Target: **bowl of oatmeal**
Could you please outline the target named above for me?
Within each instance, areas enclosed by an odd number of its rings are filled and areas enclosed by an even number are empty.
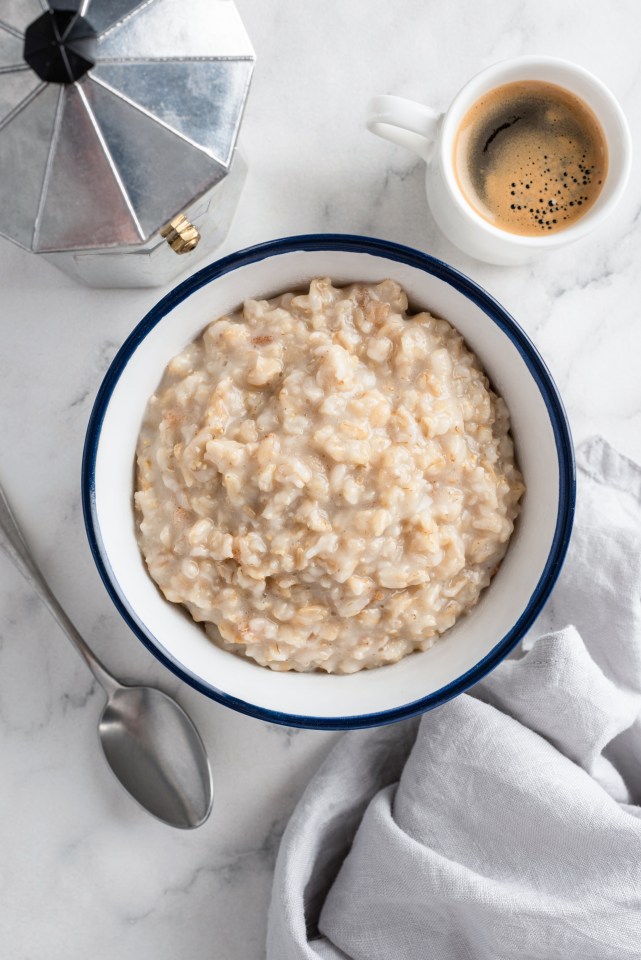
[[[346,236],[314,236],[275,241],[230,256],[206,268],[173,291],[139,324],[116,357],[100,389],[89,426],[83,468],[83,506],[93,556],[114,602],[133,631],[164,664],[205,694],[245,713],[276,722],[322,728],[360,727],[401,719],[438,705],[476,682],[509,652],[532,624],[554,584],[567,547],[574,504],[574,468],[569,430],[558,392],[538,353],[518,325],[489,295],[449,266],[414,250],[379,240]]]

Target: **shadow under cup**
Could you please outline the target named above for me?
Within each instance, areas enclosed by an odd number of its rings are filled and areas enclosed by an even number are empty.
[[[451,267],[420,252],[385,241],[346,235],[313,235],[279,240],[241,251],[207,267],[172,291],[139,323],[116,356],[99,391],[88,428],[83,465],[82,494],[87,531],[95,562],[113,601],[132,631],[163,664],[202,693],[238,711],[273,722],[325,730],[372,726],[412,716],[445,702],[476,682],[504,658],[532,624],[554,584],[567,549],[574,508],[574,464],[570,432],[559,394],[539,354],[519,326],[485,291]],[[462,334],[510,409],[517,456],[528,489],[505,560],[477,606],[428,651],[412,654],[395,664],[347,676],[274,672],[216,647],[180,608],[166,601],[150,578],[138,548],[133,517],[133,467],[137,439],[148,398],[157,387],[166,364],[215,317],[231,311],[247,298],[270,298],[286,290],[302,288],[317,276],[330,276],[337,285],[395,279],[406,291],[413,309],[424,308],[449,320]]]

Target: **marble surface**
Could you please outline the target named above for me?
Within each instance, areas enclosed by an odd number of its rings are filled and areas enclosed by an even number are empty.
[[[514,0],[464,0],[451,5],[430,0],[323,0],[237,0],[259,57],[242,136],[250,174],[237,216],[221,254],[258,241],[306,231],[347,231],[386,237],[433,253],[473,276],[503,302],[532,336],[552,369],[566,401],[576,440],[599,431],[626,454],[641,460],[641,273],[638,268],[641,252],[641,81],[636,38],[641,28],[641,10],[635,0],[608,5],[592,0]],[[46,575],[75,623],[113,670],[124,676],[154,682],[176,695],[195,719],[211,752],[216,786],[215,810],[207,825],[191,834],[170,830],[144,814],[115,783],[97,747],[96,722],[104,700],[83,665],[3,555],[0,564],[0,955],[15,960],[69,960],[118,956],[122,960],[258,960],[262,955],[272,867],[280,834],[295,801],[337,735],[274,727],[230,712],[179,683],[128,633],[100,583],[85,540],[78,492],[83,435],[97,387],[120,342],[162,291],[93,291],[78,287],[51,266],[0,240],[0,437],[0,474]],[[491,268],[466,258],[439,236],[426,210],[421,162],[363,130],[364,104],[377,91],[423,99],[442,109],[470,74],[499,59],[527,52],[565,56],[596,71],[620,99],[631,122],[638,157],[626,199],[602,232],[529,268]]]

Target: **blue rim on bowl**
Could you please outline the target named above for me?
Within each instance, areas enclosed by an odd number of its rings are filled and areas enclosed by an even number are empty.
[[[237,711],[270,722],[292,726],[321,729],[349,729],[376,726],[415,716],[442,704],[468,689],[494,668],[515,646],[535,621],[557,580],[568,548],[574,514],[576,490],[574,451],[567,418],[560,395],[544,362],[527,335],[499,303],[472,280],[438,259],[409,247],[380,239],[344,234],[314,234],[279,239],[244,249],[209,265],[186,280],[164,297],[136,326],[116,355],[99,389],[88,424],[82,463],[82,502],[85,525],[92,554],[102,580],[114,604],[132,631],[154,656],[181,679],[205,695]],[[267,257],[299,251],[343,251],[378,255],[432,274],[469,298],[506,334],[521,355],[545,402],[554,434],[559,467],[559,503],[553,540],[544,570],[526,608],[510,630],[483,659],[467,672],[435,692],[397,708],[360,715],[328,718],[286,714],[260,707],[237,698],[203,681],[164,651],[130,606],[114,575],[105,552],[97,520],[95,494],[95,464],[104,416],[112,394],[122,372],[136,348],[168,312],[194,292],[224,274]]]

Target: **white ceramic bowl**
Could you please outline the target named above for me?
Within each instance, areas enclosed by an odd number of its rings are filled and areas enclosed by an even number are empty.
[[[136,327],[115,358],[99,390],[89,424],[84,453],[82,488],[86,528],[96,563],[112,599],[131,629],[162,663],[201,692],[239,711],[274,722],[326,729],[370,726],[408,717],[438,705],[467,689],[501,661],[533,623],[556,579],[567,548],[574,510],[575,476],[571,436],[559,394],[539,354],[519,326],[493,298],[453,268],[418,251],[381,240],[341,235],[314,235],[274,241],[236,253],[205,268],[166,296]],[[410,655],[398,663],[348,676],[273,672],[215,646],[181,608],[166,601],[148,575],[136,541],[132,501],[135,446],[147,400],[157,386],[167,362],[218,316],[234,309],[247,297],[268,298],[286,290],[302,288],[315,276],[330,276],[337,284],[393,278],[406,289],[412,308],[425,308],[444,317],[459,329],[509,406],[518,460],[527,486],[522,510],[504,562],[477,606],[428,651]]]

